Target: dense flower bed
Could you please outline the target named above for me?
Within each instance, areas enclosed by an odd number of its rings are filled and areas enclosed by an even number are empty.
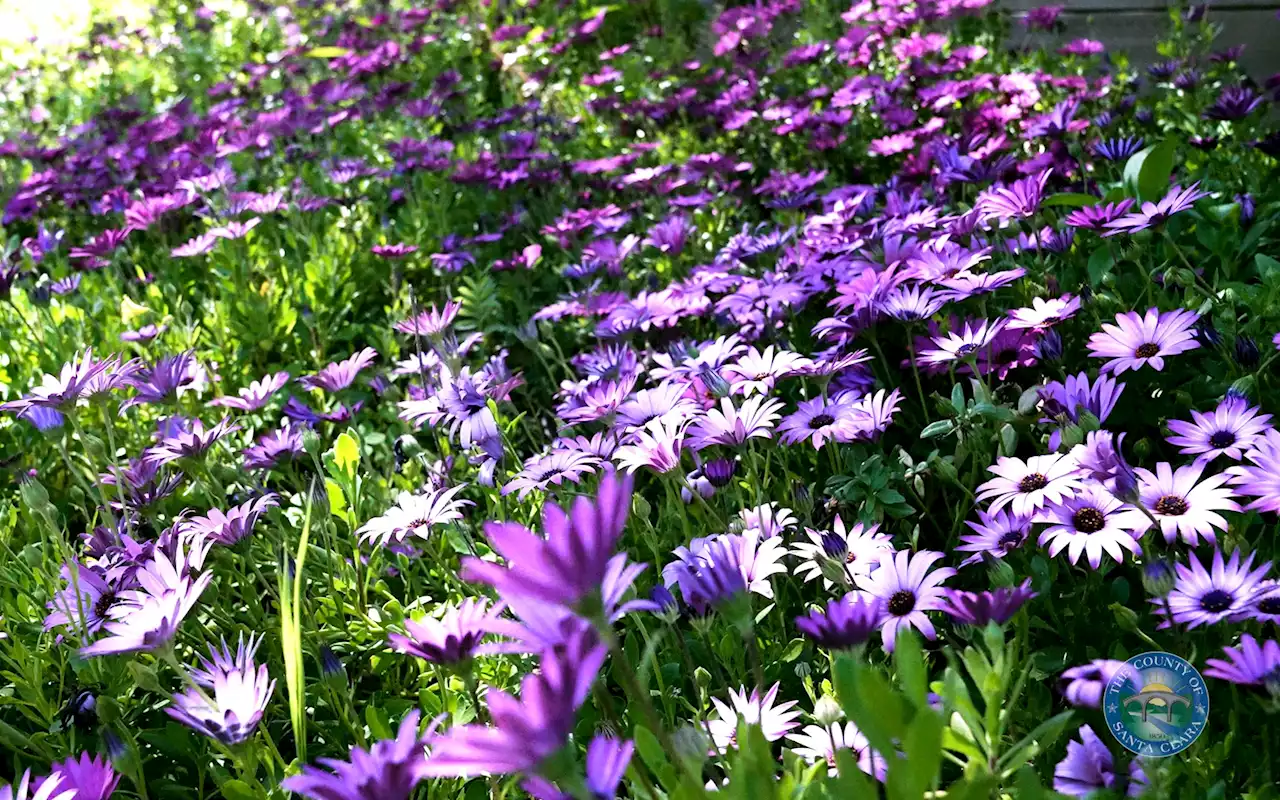
[[[13,781],[3,798],[173,798],[644,797],[1045,797],[1050,796],[1263,797],[1274,790],[1280,657],[1275,515],[1280,508],[1280,394],[1272,368],[1280,347],[1279,136],[1266,122],[1278,90],[1240,74],[1237,50],[1213,50],[1213,11],[1172,10],[1161,63],[1138,69],[1094,40],[1063,41],[1055,7],[1012,18],[980,0],[860,1],[843,10],[789,0],[721,8],[680,0],[609,5],[312,2],[217,10],[163,2],[147,29],[99,24],[84,47],[2,75],[12,114],[0,122],[4,216],[0,453],[11,477],[2,512],[0,737]],[[1182,755],[1135,759],[1105,731],[1100,695],[1127,657],[1153,650],[1177,653],[1204,672],[1211,697],[1206,734]]]

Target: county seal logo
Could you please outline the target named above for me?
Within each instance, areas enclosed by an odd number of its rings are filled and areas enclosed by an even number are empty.
[[[1188,748],[1203,731],[1208,717],[1209,700],[1203,678],[1189,662],[1173,654],[1162,652],[1148,652],[1128,659],[1106,685],[1103,698],[1103,710],[1108,729],[1125,748],[1141,756],[1162,757],[1174,755]]]

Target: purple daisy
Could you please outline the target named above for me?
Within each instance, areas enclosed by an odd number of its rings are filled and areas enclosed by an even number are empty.
[[[923,366],[941,365],[970,358],[976,358],[980,349],[990,344],[1005,326],[1006,320],[983,321],[966,321],[961,330],[935,336],[930,340],[933,347],[920,350],[916,362]]]
[[[975,207],[984,219],[995,218],[1005,220],[1029,217],[1038,210],[1043,199],[1046,185],[1052,171],[1047,170],[1020,180],[1008,186],[998,186],[985,190],[977,199]]]
[[[1100,791],[1109,789],[1129,797],[1139,797],[1145,792],[1147,780],[1137,759],[1129,761],[1127,775],[1117,774],[1113,757],[1107,746],[1086,724],[1079,729],[1079,741],[1068,742],[1066,757],[1055,766],[1053,787],[1054,791],[1073,797],[1087,797]]]
[[[715,444],[738,446],[753,438],[770,438],[774,424],[780,417],[781,401],[760,395],[756,395],[745,400],[740,407],[736,407],[729,397],[722,398],[720,407],[710,409],[696,419],[689,431],[690,445],[694,450],[700,450]]]
[[[1067,215],[1064,219],[1064,223],[1073,228],[1081,228],[1097,232],[1104,232],[1109,225],[1123,217],[1134,203],[1133,198],[1126,198],[1117,202],[1111,203],[1101,203],[1076,209]]]
[[[277,495],[269,493],[231,508],[225,513],[219,509],[210,509],[207,514],[193,517],[178,524],[178,531],[186,536],[212,541],[225,546],[232,546],[251,534],[259,518],[279,503]]]
[[[1085,442],[1072,449],[1071,453],[1076,460],[1082,475],[1106,488],[1108,492],[1125,500],[1132,500],[1137,486],[1137,475],[1124,458],[1122,447],[1125,434],[1115,435],[1106,429],[1088,432]]]
[[[621,477],[609,469],[603,475],[595,498],[577,497],[567,513],[558,504],[547,502],[543,507],[543,537],[514,522],[488,522],[485,528],[486,535],[496,552],[509,562],[507,566],[473,557],[463,558],[461,573],[464,580],[491,585],[502,595],[523,595],[571,607],[599,592],[627,520],[633,484],[631,476]]]
[[[994,513],[978,510],[978,522],[965,521],[974,533],[961,536],[961,544],[956,546],[957,551],[974,553],[960,563],[962,567],[983,562],[987,558],[1003,559],[1015,550],[1023,546],[1029,538],[1031,527],[1030,518],[1018,515],[1009,508],[1005,508]]]
[[[207,381],[207,374],[204,369],[196,360],[194,351],[187,351],[176,355],[162,357],[152,366],[139,369],[126,380],[137,392],[122,404],[122,409],[145,403],[161,404],[169,402],[179,397],[187,391],[199,391]]]
[[[1033,456],[1026,460],[1013,457],[999,457],[994,465],[987,470],[996,476],[977,487],[976,500],[991,501],[989,512],[993,514],[1008,505],[1017,517],[1028,518],[1047,504],[1061,502],[1075,493],[1083,483],[1078,473],[1079,465],[1073,455],[1053,453],[1039,456]]]
[[[83,657],[154,650],[170,642],[181,624],[212,579],[213,573],[207,572],[194,579],[187,574],[187,559],[180,544],[173,560],[157,549],[151,564],[135,574],[141,588],[122,592],[109,612],[111,620],[103,624],[108,636],[82,648],[80,652]]]
[[[820,397],[800,402],[796,412],[783,418],[777,429],[780,441],[786,444],[794,444],[807,440],[819,451],[826,442],[850,442],[857,436],[854,402],[836,402]]]
[[[878,598],[866,598],[851,594],[842,598],[830,601],[824,609],[813,609],[807,614],[796,618],[795,623],[800,632],[820,647],[830,650],[841,650],[854,648],[865,643],[873,632],[881,626],[885,613],[884,602]]]
[[[466,666],[476,654],[483,639],[490,631],[493,622],[505,608],[500,604],[491,608],[486,599],[467,598],[460,605],[447,607],[438,619],[428,617],[418,621],[406,618],[404,623],[408,635],[389,633],[389,646],[393,651],[417,656],[430,663],[456,668]]]
[[[587,747],[585,771],[585,783],[588,795],[595,800],[612,800],[617,796],[618,788],[631,760],[634,750],[634,743],[603,735],[595,735]],[[555,784],[540,776],[534,776],[522,782],[521,787],[537,800],[573,800],[573,795],[561,791]]]
[[[99,633],[110,619],[110,612],[119,599],[120,587],[114,582],[110,582],[98,571],[73,562],[62,567],[61,576],[67,586],[57,592],[48,604],[49,612],[44,621],[44,630],[50,630],[59,626],[69,626],[75,631],[91,637]]]
[[[688,384],[669,379],[656,387],[635,392],[631,397],[619,405],[616,410],[616,424],[633,430],[644,427],[653,420],[661,420],[663,424],[678,425],[690,419],[699,411],[699,407],[689,396]]]
[[[1187,629],[1242,618],[1248,615],[1250,602],[1271,566],[1271,562],[1266,562],[1251,571],[1255,554],[1251,554],[1242,561],[1238,550],[1225,563],[1221,550],[1215,548],[1211,568],[1207,571],[1194,553],[1188,553],[1189,565],[1175,564],[1177,582],[1167,598],[1152,598],[1150,602],[1157,606],[1156,613],[1165,617],[1158,627],[1167,628],[1173,623],[1186,625]],[[1168,617],[1172,613],[1172,623]]]
[[[159,444],[147,449],[144,454],[144,460],[162,464],[166,464],[186,458],[194,459],[203,456],[213,444],[230,433],[240,430],[240,426],[234,423],[229,419],[225,418],[207,430],[201,420],[195,419],[184,429],[162,439]]]
[[[1260,437],[1255,439],[1250,450],[1245,453],[1246,460],[1252,463],[1229,468],[1226,472],[1230,474],[1238,495],[1257,498],[1244,507],[1246,511],[1280,511],[1280,432],[1270,428]]]
[[[675,214],[650,228],[647,236],[643,241],[643,245],[655,248],[661,252],[677,256],[684,248],[687,237],[696,230],[686,216]]]
[[[1090,356],[1109,359],[1101,371],[1118,374],[1149,365],[1158,371],[1164,368],[1164,357],[1180,354],[1201,347],[1195,336],[1195,325],[1199,317],[1195,312],[1183,309],[1171,312],[1160,312],[1152,307],[1144,316],[1132,311],[1116,316],[1116,324],[1103,324],[1103,330],[1092,334],[1089,341]]]
[[[21,399],[0,404],[0,410],[22,412],[31,407],[37,407],[65,411],[71,409],[85,392],[91,388],[95,379],[118,363],[114,357],[98,360],[94,358],[91,349],[87,350],[64,365],[57,376],[46,374],[41,383]]]
[[[181,693],[172,696],[172,704],[164,710],[173,719],[227,746],[234,746],[242,743],[252,736],[263,716],[266,705],[274,691],[275,681],[271,680],[266,665],[255,665],[251,655],[257,645],[251,640],[249,646],[241,650],[239,662],[227,669],[217,669],[204,673],[209,679],[203,692],[192,687]],[[211,649],[215,662],[230,654],[224,639],[221,654]]]
[[[1234,121],[1244,119],[1266,103],[1266,98],[1256,92],[1248,86],[1225,86],[1214,102],[1204,113],[1206,119],[1222,121]]]
[[[659,418],[647,424],[643,429],[628,434],[629,443],[617,448],[612,455],[620,468],[629,473],[633,473],[644,466],[662,474],[679,468],[685,441],[685,424],[666,424]]]
[[[72,791],[73,795],[67,800],[107,800],[114,792],[120,779],[108,759],[96,755],[91,757],[88,753],[82,753],[78,758],[70,757],[60,762],[53,763],[50,768],[50,774],[46,781],[52,780],[58,785],[58,792]]]
[[[1118,674],[1133,674],[1137,680],[1136,669],[1124,661],[1108,659],[1095,659],[1086,664],[1070,668],[1064,671],[1060,677],[1064,697],[1072,705],[1077,707],[1100,708],[1102,698],[1108,683]]]
[[[1136,470],[1140,502],[1155,518],[1167,542],[1171,543],[1180,537],[1188,546],[1197,547],[1202,539],[1211,545],[1216,542],[1215,528],[1225,532],[1229,524],[1219,511],[1240,511],[1240,506],[1233,499],[1231,490],[1223,487],[1230,476],[1223,474],[1212,475],[1200,480],[1205,465],[1199,462],[1173,470],[1169,463],[1159,462],[1154,473],[1140,468]]]
[[[253,382],[246,387],[239,390],[237,397],[225,396],[215,398],[210,401],[210,405],[230,408],[246,412],[255,411],[264,407],[271,397],[287,384],[291,377],[288,372],[280,371]]]
[[[314,375],[300,377],[297,382],[304,388],[324,391],[334,393],[351,386],[359,372],[371,364],[378,354],[375,349],[367,347],[342,361],[330,363]]]
[[[533,491],[545,491],[551,486],[561,486],[566,482],[579,483],[584,476],[595,472],[602,462],[601,458],[593,454],[574,449],[560,449],[541,455],[533,456],[525,461],[524,468],[502,487],[501,492],[504,495],[519,491],[518,499],[523,500]]]
[[[287,424],[278,430],[266,433],[254,444],[243,451],[245,469],[273,469],[281,463],[291,461],[304,453],[302,429]]]
[[[1080,308],[1080,299],[1073,295],[1068,294],[1058,298],[1052,298],[1047,301],[1039,297],[1033,298],[1032,307],[1016,309],[1010,312],[1010,320],[1007,327],[1011,329],[1028,329],[1043,330],[1072,317]]]
[[[393,326],[395,330],[414,336],[429,337],[439,336],[451,326],[461,308],[461,302],[449,301],[444,304],[443,308],[439,309],[433,304],[431,308],[405,320],[398,322]]]
[[[1137,540],[1150,526],[1150,521],[1140,510],[1119,500],[1098,484],[1087,484],[1075,495],[1047,507],[1037,519],[1049,525],[1040,535],[1038,541],[1041,546],[1048,545],[1049,556],[1056,556],[1065,549],[1072,564],[1077,564],[1081,555],[1086,555],[1091,568],[1098,569],[1104,552],[1118,562],[1123,562],[1123,551],[1127,550],[1136,555],[1143,551]]]
[[[1223,649],[1227,659],[1206,659],[1205,675],[1245,686],[1261,686],[1280,680],[1280,642],[1270,640],[1260,643],[1251,635],[1247,633],[1241,635],[1240,644],[1236,647],[1227,647]]]
[[[762,696],[758,688],[752,690],[749,696],[744,686],[737,691],[729,690],[730,703],[726,703],[715,697],[711,698],[717,716],[704,723],[717,751],[724,752],[737,748],[738,725],[743,724],[758,726],[767,741],[778,741],[799,724],[795,721],[802,713],[796,706],[796,701],[788,701],[774,705],[781,684],[776,683]]]
[[[381,258],[395,260],[406,257],[418,251],[418,246],[402,243],[395,243],[393,244],[386,244],[376,245],[371,248],[371,253]]]
[[[1112,236],[1124,233],[1136,233],[1162,224],[1174,215],[1190,209],[1199,200],[1209,196],[1208,192],[1198,191],[1199,181],[1184,189],[1180,186],[1174,186],[1165,197],[1155,203],[1143,202],[1138,210],[1106,224],[1108,231],[1105,235]]]
[[[316,800],[367,800],[371,798],[390,800],[408,800],[415,786],[428,776],[426,747],[433,739],[437,721],[430,724],[424,734],[418,734],[419,711],[413,710],[401,722],[395,738],[376,742],[370,750],[352,748],[346,761],[326,758],[319,761],[326,769],[305,765],[301,773],[283,780],[280,786],[286,790]]]
[[[978,593],[949,589],[945,590],[944,603],[941,609],[956,621],[968,625],[982,627],[991,622],[1003,625],[1028,601],[1038,595],[1031,588],[1031,579],[1026,579],[1022,584],[1012,587],[1004,587]]]
[[[905,550],[894,553],[886,552],[881,555],[878,568],[866,576],[858,576],[857,585],[865,594],[879,598],[884,604],[886,614],[881,627],[882,642],[886,651],[892,651],[897,632],[904,626],[914,627],[930,640],[936,639],[936,630],[925,612],[943,610],[945,606],[945,593],[939,584],[956,574],[954,569],[945,567],[930,571],[931,567],[944,555],[931,551],[919,551],[913,555]]]
[[[1091,414],[1100,423],[1105,422],[1114,408],[1125,388],[1124,384],[1107,375],[1099,375],[1097,380],[1091,382],[1088,373],[1065,377],[1065,382],[1054,381],[1046,384],[1038,390],[1040,411],[1046,415],[1040,422],[1047,424],[1057,424],[1048,443],[1050,448],[1056,450],[1061,446],[1062,427],[1068,422],[1079,423],[1084,414]]]
[[[582,627],[562,646],[543,652],[539,670],[522,678],[520,699],[493,687],[486,693],[492,725],[471,724],[456,726],[431,741],[431,759],[422,767],[425,775],[439,777],[463,777],[533,772],[548,758],[564,747],[573,728],[576,712],[588,695],[608,652],[590,627]]]
[[[1209,415],[1191,410],[1192,422],[1171,419],[1166,425],[1174,435],[1166,438],[1169,443],[1178,446],[1180,453],[1197,456],[1197,460],[1210,460],[1222,456],[1238,461],[1264,434],[1272,429],[1269,423],[1272,415],[1259,413],[1261,408],[1249,405],[1246,399],[1230,394]]]

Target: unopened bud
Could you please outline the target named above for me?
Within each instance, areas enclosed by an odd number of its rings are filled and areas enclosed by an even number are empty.
[[[841,720],[844,716],[843,710],[837,701],[836,701],[829,695],[825,695],[816,702],[813,715],[822,726],[828,726]]]

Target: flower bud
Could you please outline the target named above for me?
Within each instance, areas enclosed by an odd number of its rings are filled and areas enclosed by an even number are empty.
[[[709,393],[718,399],[726,397],[730,394],[731,388],[730,384],[714,369],[708,369],[702,372],[700,376]]]
[[[829,695],[824,695],[816,702],[813,715],[822,726],[828,726],[841,720],[844,716],[843,710],[837,701],[836,701]]]
[[[1154,597],[1163,597],[1169,594],[1176,582],[1176,573],[1171,563],[1167,560],[1152,558],[1143,564],[1142,581],[1144,588],[1148,594]]]
[[[1063,342],[1059,333],[1055,330],[1050,329],[1034,346],[1034,355],[1039,361],[1052,363],[1061,360],[1063,353]]]
[[[1251,337],[1244,335],[1236,337],[1233,356],[1237,364],[1245,369],[1250,370],[1256,367],[1260,361],[1260,351],[1257,342]]]

